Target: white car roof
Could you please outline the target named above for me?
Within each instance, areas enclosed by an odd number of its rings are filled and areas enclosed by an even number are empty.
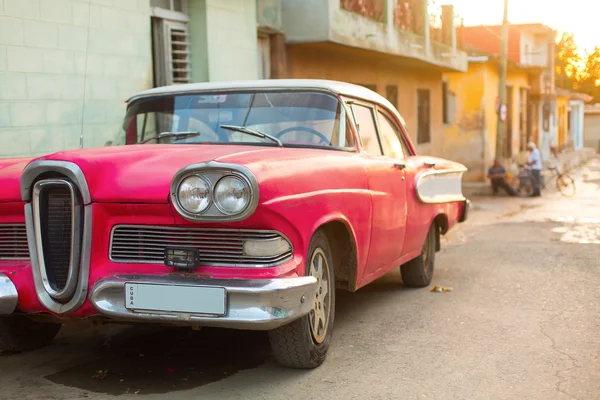
[[[264,80],[231,81],[225,82],[208,82],[174,85],[159,87],[143,91],[136,94],[129,98],[127,102],[143,97],[173,94],[179,94],[191,92],[216,91],[226,91],[250,89],[315,89],[328,91],[338,95],[349,96],[380,104],[397,113],[396,109],[387,99],[375,92],[363,86],[342,82],[329,80],[307,79],[268,79]]]

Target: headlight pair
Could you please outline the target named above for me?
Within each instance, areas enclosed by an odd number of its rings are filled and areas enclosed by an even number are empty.
[[[202,214],[208,210],[213,202],[220,212],[226,215],[234,215],[242,213],[250,205],[251,199],[251,190],[249,184],[239,176],[233,175],[226,175],[219,179],[213,188],[211,182],[205,177],[201,175],[190,175],[182,180],[177,189],[177,199],[182,208],[188,213],[198,215]]]

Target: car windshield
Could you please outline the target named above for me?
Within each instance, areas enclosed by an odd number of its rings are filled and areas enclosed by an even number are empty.
[[[354,140],[348,125],[343,105],[334,95],[318,92],[274,92],[265,92],[180,94],[141,99],[133,102],[128,109],[124,122],[122,131],[114,144],[159,143],[186,144],[262,144],[272,146],[342,148],[354,148]]]

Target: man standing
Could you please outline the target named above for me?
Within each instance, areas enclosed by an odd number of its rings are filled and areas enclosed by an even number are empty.
[[[506,191],[507,194],[511,196],[515,196],[516,194],[514,189],[506,182],[505,178],[506,172],[503,166],[499,162],[498,160],[494,160],[493,166],[489,168],[487,177],[491,180],[491,184],[493,193],[495,196],[498,192],[498,189],[501,188]]]
[[[528,160],[527,165],[531,167],[533,178],[533,185],[534,189],[532,197],[537,197],[541,196],[541,189],[540,191],[541,184],[541,176],[542,164],[541,155],[540,151],[536,147],[535,143],[529,141],[528,145],[528,149],[530,152]]]

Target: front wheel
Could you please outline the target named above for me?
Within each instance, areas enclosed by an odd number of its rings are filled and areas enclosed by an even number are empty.
[[[559,192],[564,195],[570,197],[574,196],[575,192],[576,192],[574,179],[566,174],[560,174],[556,180],[556,187]]]
[[[34,321],[25,316],[16,316],[0,317],[0,352],[20,352],[40,348],[48,345],[58,333],[62,325],[57,323],[50,323]]]
[[[335,310],[335,289],[334,272],[331,251],[327,237],[323,231],[317,231],[311,240],[308,253],[306,269],[306,275],[313,276],[317,279],[317,288],[315,297],[311,299],[313,306],[309,314],[296,320],[289,324],[269,332],[269,337],[273,353],[277,362],[285,367],[308,369],[318,367],[325,360],[332,336]]]
[[[404,264],[400,268],[403,281],[405,286],[414,287],[424,287],[430,285],[433,275],[435,258],[436,246],[436,229],[438,229],[435,223],[431,225],[431,226],[422,248],[421,254],[416,258]]]

